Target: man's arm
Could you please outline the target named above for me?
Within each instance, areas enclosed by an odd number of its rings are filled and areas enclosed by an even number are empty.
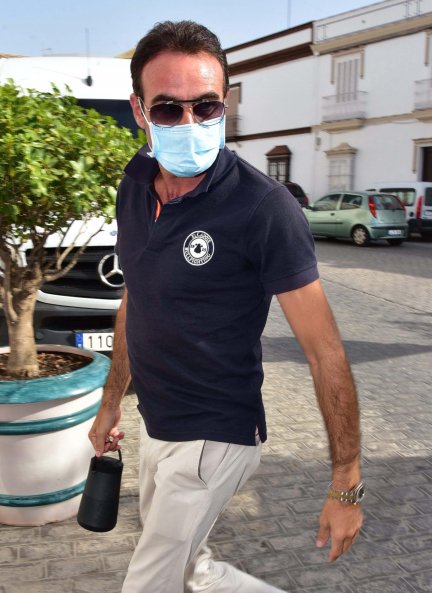
[[[128,359],[125,326],[126,316],[127,290],[125,289],[120,307],[116,316],[111,368],[104,387],[102,400],[100,408],[89,433],[89,438],[98,456],[109,450],[117,450],[119,441],[124,437],[124,432],[120,432],[118,428],[121,416],[120,404],[130,382],[130,372]],[[106,442],[108,437],[112,437],[112,442]]]
[[[359,412],[355,386],[351,372],[334,318],[319,280],[304,287],[278,295],[278,300],[291,327],[308,360],[320,409],[322,414],[328,435],[332,465],[333,489],[347,491],[360,482],[360,439]],[[360,506],[334,500],[326,499],[320,519],[320,528],[317,539],[317,546],[323,547],[331,535],[332,544],[328,560],[333,561],[350,548],[360,529],[362,521],[362,512]]]

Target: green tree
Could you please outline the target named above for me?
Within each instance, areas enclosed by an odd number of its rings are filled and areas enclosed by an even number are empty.
[[[134,138],[129,130],[117,126],[115,120],[79,106],[74,98],[63,94],[54,85],[51,93],[17,87],[12,80],[0,87],[0,233],[1,295],[8,328],[10,352],[8,371],[18,377],[31,377],[39,375],[33,324],[33,318],[37,292],[43,283],[58,279],[73,267],[95,233],[81,240],[90,219],[99,221],[98,233],[105,220],[113,217],[116,192],[125,164],[143,142],[144,137]],[[58,238],[55,257],[47,257],[46,242],[52,234]],[[81,230],[75,232],[78,224]]]

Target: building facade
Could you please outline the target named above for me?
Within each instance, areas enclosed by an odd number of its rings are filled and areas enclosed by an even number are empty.
[[[228,145],[261,170],[282,181],[290,179],[300,184],[312,200],[329,191],[337,189],[365,189],[380,181],[399,181],[432,180],[432,0],[386,0],[362,8],[310,23],[227,50],[232,91],[228,101]]]

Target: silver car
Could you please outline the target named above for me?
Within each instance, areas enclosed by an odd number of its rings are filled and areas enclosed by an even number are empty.
[[[345,191],[331,193],[321,198],[303,210],[308,220],[313,235],[328,237],[352,239],[357,246],[365,246],[374,240],[384,239],[391,245],[401,245],[408,235],[408,227],[406,219],[404,206],[397,197],[388,194],[364,192]]]

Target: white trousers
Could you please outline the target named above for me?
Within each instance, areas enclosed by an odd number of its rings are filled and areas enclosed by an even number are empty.
[[[143,531],[131,560],[121,593],[285,593],[223,562],[214,561],[206,544],[208,535],[217,518],[228,504],[233,496],[258,467],[261,453],[261,442],[255,447],[207,441],[170,442],[149,438],[142,421],[140,453],[140,509]]]

